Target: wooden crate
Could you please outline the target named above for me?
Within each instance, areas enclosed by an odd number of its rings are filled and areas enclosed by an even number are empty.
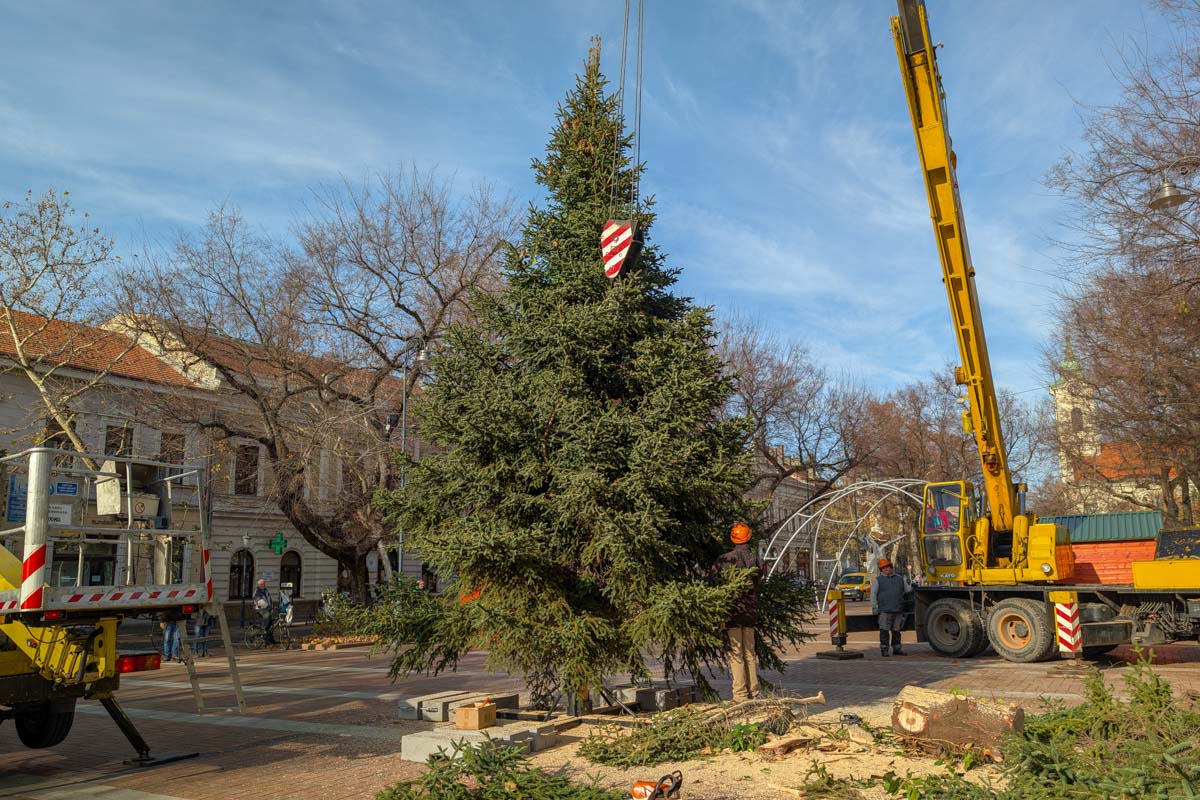
[[[478,730],[494,726],[497,719],[497,705],[492,702],[482,702],[458,707],[455,710],[455,727],[460,730]]]

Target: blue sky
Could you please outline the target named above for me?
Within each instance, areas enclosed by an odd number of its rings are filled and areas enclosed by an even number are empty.
[[[283,233],[300,216],[313,188],[412,163],[455,175],[460,188],[487,179],[522,202],[539,197],[528,164],[544,147],[557,103],[572,84],[593,33],[603,37],[605,70],[616,82],[623,5],[619,0],[384,2],[6,2],[0,40],[8,68],[0,86],[0,196],[13,199],[26,189],[64,188],[128,252],[199,226],[210,207],[228,202],[270,232]],[[658,196],[656,237],[683,271],[678,290],[724,313],[752,314],[786,338],[806,343],[828,367],[885,390],[957,360],[888,21],[896,6],[890,1],[646,0],[642,154],[650,169],[642,189]],[[1170,28],[1150,3],[1125,0],[984,3],[929,0],[929,17],[946,88],[967,224],[998,383],[1023,392],[1045,383],[1037,348],[1055,326],[1050,291],[1067,209],[1040,181],[1063,151],[1081,146],[1078,103],[1111,103],[1119,91],[1112,69],[1124,48],[1165,44]]]

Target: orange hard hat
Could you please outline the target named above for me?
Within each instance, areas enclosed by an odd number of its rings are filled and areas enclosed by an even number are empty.
[[[886,558],[880,558],[877,563],[878,568],[881,569],[892,566],[892,562]]]
[[[730,537],[733,543],[738,544],[742,544],[748,542],[751,537],[751,530],[749,526],[742,522],[738,522],[733,525],[731,530]]]

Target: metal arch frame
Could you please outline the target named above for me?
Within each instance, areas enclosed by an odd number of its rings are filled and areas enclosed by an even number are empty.
[[[767,575],[773,575],[784,553],[801,534],[812,530],[811,569],[813,577],[817,576],[817,547],[822,527],[826,521],[845,523],[854,523],[854,527],[847,535],[836,557],[840,561],[849,543],[855,536],[865,519],[888,498],[900,493],[920,503],[923,497],[910,491],[913,487],[923,487],[928,481],[912,478],[896,478],[882,481],[860,481],[808,501],[777,526],[766,546],[766,560],[771,562]],[[877,500],[857,519],[840,520],[829,517],[829,512],[837,502],[853,494],[867,490],[884,491],[884,495]],[[797,519],[801,520],[793,529],[787,539],[777,550],[778,555],[770,556],[784,532]],[[826,586],[826,594],[832,585],[832,574]],[[815,519],[816,528],[811,527]]]

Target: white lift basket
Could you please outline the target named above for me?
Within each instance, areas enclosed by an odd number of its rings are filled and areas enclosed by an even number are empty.
[[[159,611],[187,613],[182,607],[211,603],[212,581],[209,565],[210,539],[206,469],[202,466],[173,464],[139,458],[79,453],[41,446],[2,459],[5,525],[18,524],[0,531],[0,544],[21,561],[20,586],[0,591],[0,615],[23,618],[66,619]]]

